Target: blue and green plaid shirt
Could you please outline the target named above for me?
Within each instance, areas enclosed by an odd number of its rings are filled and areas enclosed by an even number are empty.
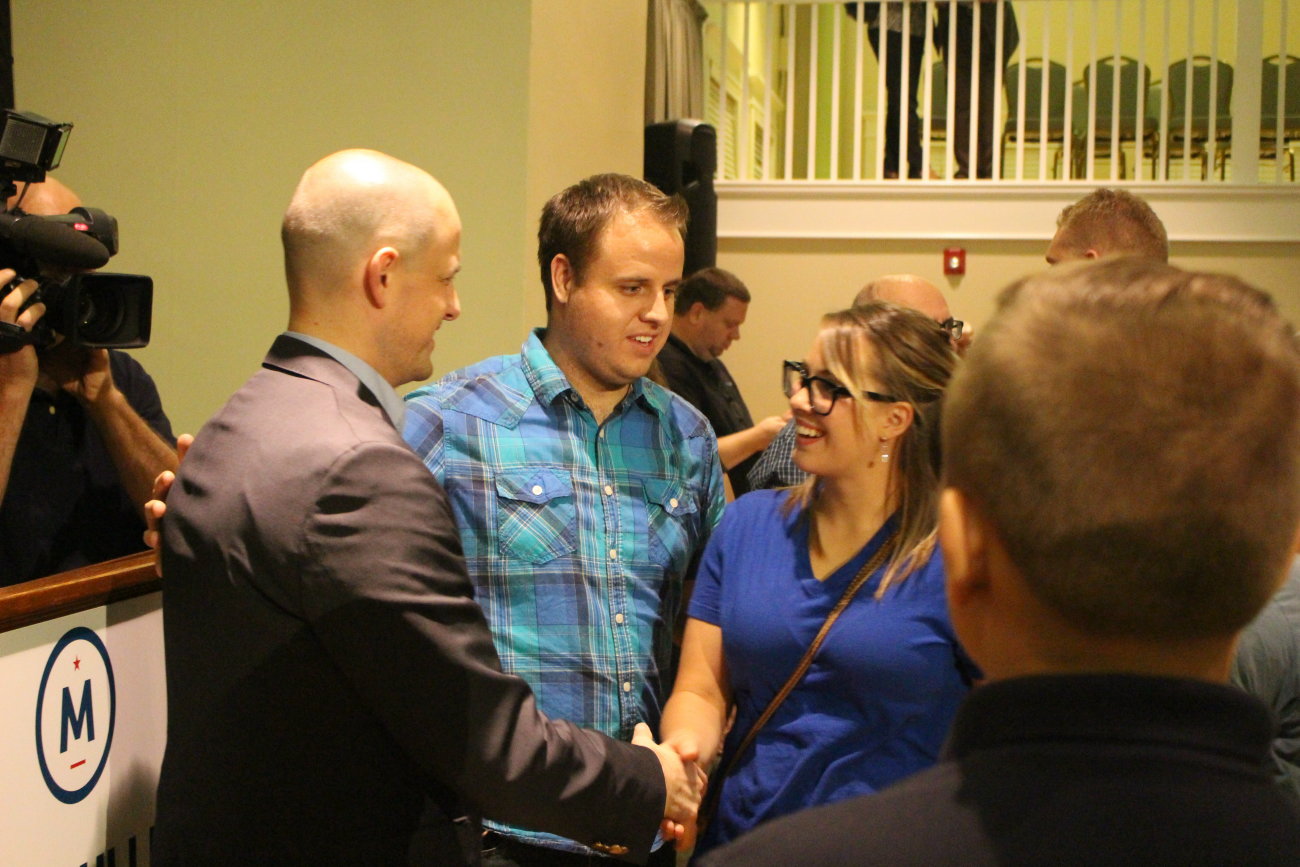
[[[405,438],[447,490],[460,529],[467,567],[505,669],[528,680],[544,712],[626,741],[640,720],[655,728],[671,685],[672,631],[682,599],[683,580],[723,512],[724,499],[716,440],[705,418],[682,399],[642,378],[601,426],[543,347],[539,330],[529,337],[518,355],[496,356],[408,394]],[[587,852],[579,843],[488,823],[496,829],[550,847]]]

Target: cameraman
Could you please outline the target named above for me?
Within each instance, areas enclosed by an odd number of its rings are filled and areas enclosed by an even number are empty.
[[[171,429],[153,381],[138,362],[123,352],[77,346],[62,340],[40,351],[30,346],[0,356],[0,587],[143,550],[142,508],[157,474],[178,466]],[[61,215],[82,204],[73,191],[54,179],[28,186],[20,205],[28,215]],[[0,299],[0,322],[15,323],[29,332],[46,310],[40,302],[23,309],[38,285],[29,278]],[[0,269],[0,287],[14,279],[14,270]]]

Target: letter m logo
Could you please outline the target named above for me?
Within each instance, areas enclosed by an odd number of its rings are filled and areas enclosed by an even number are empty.
[[[68,737],[70,728],[74,739],[81,740],[84,725],[87,741],[95,740],[93,705],[91,690],[91,683],[88,678],[84,682],[79,707],[74,711],[70,688],[65,686],[62,691],[62,703],[60,733],[60,752],[66,752],[68,748]]]

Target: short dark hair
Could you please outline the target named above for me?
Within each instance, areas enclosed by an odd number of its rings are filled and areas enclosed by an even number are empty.
[[[703,304],[707,310],[714,311],[720,308],[727,298],[734,298],[747,304],[751,301],[751,295],[744,283],[733,273],[717,267],[706,267],[687,277],[678,287],[675,302],[675,313],[684,314],[697,302]]]
[[[1063,209],[1057,220],[1058,235],[1066,246],[1080,255],[1089,248],[1095,249],[1104,256],[1135,256],[1167,262],[1169,257],[1168,237],[1164,226],[1149,204],[1137,196],[1124,190],[1100,188]]]
[[[1148,260],[1126,258],[1056,268],[1011,286],[948,388],[943,419],[946,483],[965,494],[997,530],[1031,593],[1071,625],[1091,635],[1156,640],[1194,640],[1227,636],[1245,627],[1276,590],[1300,520],[1300,354],[1295,333],[1266,295],[1230,276],[1190,273]]]
[[[580,282],[590,261],[600,233],[616,214],[648,211],[665,225],[674,229],[684,237],[688,213],[685,202],[678,196],[669,196],[647,182],[627,175],[607,173],[592,176],[569,187],[552,197],[543,208],[538,233],[538,257],[548,313],[551,307],[554,293],[550,272],[552,260],[558,255],[565,255],[573,269],[575,279]]]

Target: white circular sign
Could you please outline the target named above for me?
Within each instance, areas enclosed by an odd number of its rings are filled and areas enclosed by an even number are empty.
[[[98,634],[85,627],[75,627],[64,635],[55,646],[45,668],[37,698],[35,726],[37,755],[43,777],[52,794],[61,801],[70,804],[83,800],[94,788],[106,766],[115,724],[115,683],[108,653]]]

